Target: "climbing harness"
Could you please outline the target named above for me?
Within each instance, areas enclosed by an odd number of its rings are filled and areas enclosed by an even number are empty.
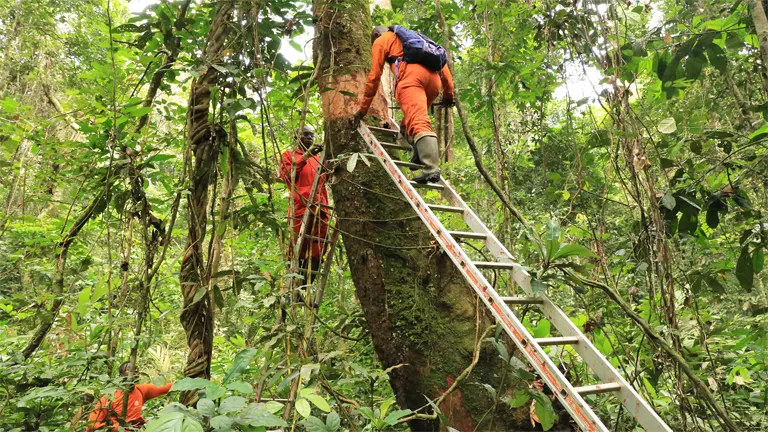
[[[389,176],[469,284],[508,335],[583,431],[605,431],[609,430],[584,399],[585,396],[603,393],[611,393],[617,396],[624,407],[646,431],[672,431],[654,410],[621,375],[559,307],[554,304],[546,295],[533,293],[531,286],[531,277],[516,261],[503,245],[466,204],[444,178],[437,183],[419,184],[408,180],[400,170],[401,167],[420,168],[419,164],[392,159],[387,150],[412,151],[410,147],[380,141],[374,134],[388,136],[394,142],[399,131],[389,129],[370,127],[361,121],[358,131]],[[597,377],[599,384],[575,387],[570,383],[545,351],[545,346],[571,346]],[[559,337],[534,338],[517,317],[510,307],[534,305],[560,333]],[[511,270],[513,280],[524,290],[525,296],[501,297],[488,282],[480,269]],[[456,239],[469,239],[482,240],[497,262],[473,262]],[[471,232],[447,231],[435,213],[452,213],[461,215]],[[439,191],[449,205],[427,204],[416,188]]]

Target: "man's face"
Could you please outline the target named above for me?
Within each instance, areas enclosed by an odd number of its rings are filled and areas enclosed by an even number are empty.
[[[300,138],[301,143],[304,148],[307,149],[313,145],[315,136],[314,132],[308,131],[303,131]]]

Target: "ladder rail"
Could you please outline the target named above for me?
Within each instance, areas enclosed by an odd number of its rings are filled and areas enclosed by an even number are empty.
[[[530,276],[524,269],[516,267],[513,271],[513,276],[515,280],[523,289],[527,295],[541,299],[542,303],[538,307],[543,314],[564,337],[579,337],[579,343],[570,345],[599,378],[604,383],[616,383],[621,385],[617,397],[643,428],[649,431],[672,431],[648,403],[623,377],[619,371],[603,356],[586,336],[581,332],[564,312],[547,296],[543,294],[537,295],[533,293],[530,284]],[[486,246],[497,259],[510,262],[514,259],[504,246],[469,207],[450,185],[447,181],[443,180],[442,194],[453,206],[466,208],[463,216],[466,223],[476,232],[486,234]]]
[[[582,430],[591,431],[609,431],[595,413],[558,369],[551,359],[535,341],[533,337],[491,286],[481,272],[477,269],[461,247],[450,235],[409,181],[398,168],[365,124],[361,122],[358,130],[385,170],[393,180],[430,231],[473,289],[530,363],[552,390]],[[449,187],[445,182],[443,191]],[[465,212],[470,208],[464,205]]]

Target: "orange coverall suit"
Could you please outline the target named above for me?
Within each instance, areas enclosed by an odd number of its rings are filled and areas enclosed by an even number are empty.
[[[114,393],[114,399],[111,403],[105,396],[101,398],[96,409],[89,415],[89,422],[90,426],[86,427],[86,431],[90,432],[104,428],[110,419],[112,423],[111,432],[117,432],[119,428],[119,424],[118,420],[122,417],[123,411],[123,401],[124,393],[121,389]],[[173,384],[171,383],[164,386],[156,386],[152,384],[140,384],[136,385],[128,397],[128,407],[125,419],[127,423],[137,426],[143,425],[145,421],[141,414],[144,402],[153,398],[167,394],[170,390]]]
[[[279,169],[280,178],[291,189],[291,176],[293,159],[296,163],[295,174],[295,188],[293,188],[293,208],[288,210],[288,220],[293,219],[293,230],[295,234],[299,234],[310,196],[313,181],[320,164],[320,157],[316,155],[306,160],[303,157],[305,152],[299,148],[293,151],[285,151],[282,155],[282,159]],[[305,233],[314,237],[325,239],[327,234],[329,217],[326,210],[314,204],[311,210],[314,217],[310,217],[308,223],[311,224],[311,229],[307,229]],[[299,257],[300,260],[305,260],[310,257],[313,262],[319,262],[324,254],[325,242],[312,239],[304,239]],[[325,187],[326,174],[321,174],[313,202],[328,206],[328,196]],[[293,254],[293,246],[289,251]]]
[[[452,76],[448,66],[444,66],[441,73],[434,72],[419,64],[410,64],[400,61],[398,67],[398,72],[396,78],[395,98],[403,111],[404,117],[402,124],[409,137],[416,141],[424,134],[434,134],[427,109],[439,95],[442,83],[443,93],[443,99],[454,99],[454,88]],[[401,42],[394,32],[388,31],[380,36],[372,45],[372,67],[367,79],[359,111],[363,113],[367,113],[379,86],[385,62],[390,58],[401,58],[403,54],[403,47]],[[395,75],[395,67],[394,62],[390,67]]]

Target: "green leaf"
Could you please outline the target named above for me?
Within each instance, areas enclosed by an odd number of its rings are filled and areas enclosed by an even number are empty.
[[[552,260],[574,256],[591,257],[597,257],[594,253],[587,248],[578,244],[572,243],[570,244],[566,244],[560,247],[560,248],[555,254],[552,258]]]
[[[205,398],[201,398],[196,405],[197,409],[203,416],[212,417],[215,415],[215,404],[212,400]]]
[[[762,126],[749,135],[749,140],[751,141],[755,141],[760,139],[768,135],[768,123],[767,123]]]
[[[536,400],[535,412],[544,430],[546,431],[553,427],[558,417],[554,410],[550,400],[543,392],[536,392],[534,396],[535,402]]]
[[[310,415],[300,423],[305,426],[305,427],[308,432],[332,432],[322,420],[314,416]]]
[[[690,80],[694,80],[698,79],[704,66],[707,62],[706,57],[696,51],[689,56],[685,62],[685,66],[686,78]]]
[[[319,395],[315,394],[305,396],[306,400],[307,399],[319,409],[325,412],[329,412],[331,411],[330,407],[328,403],[324,398]]]
[[[718,45],[712,42],[707,48],[707,54],[710,64],[711,64],[722,73],[726,73],[728,60],[725,51]]]
[[[657,127],[658,131],[664,134],[671,134],[677,131],[677,126],[676,121],[673,117],[669,117],[662,120]]]
[[[303,417],[306,418],[310,415],[311,411],[311,407],[309,403],[306,398],[301,398],[296,401],[296,409],[299,414]]]
[[[269,412],[264,404],[256,404],[248,407],[245,412],[239,415],[239,423],[249,425],[255,427],[284,427],[288,424],[282,419]]]
[[[764,252],[762,247],[758,247],[754,252],[752,257],[753,261],[753,270],[755,274],[759,273],[763,270],[764,264]]]
[[[219,407],[219,413],[227,413],[236,412],[242,410],[247,404],[247,400],[240,396],[230,396],[222,401]]]
[[[532,330],[532,335],[537,338],[542,338],[550,336],[551,327],[551,323],[545,319],[541,319],[538,323],[536,327]]]
[[[742,247],[740,255],[738,259],[735,272],[738,280],[742,288],[747,292],[751,292],[754,281],[754,275],[753,260],[750,255],[748,247]]]
[[[661,202],[661,204],[668,209],[668,210],[673,211],[676,205],[676,200],[672,194],[668,192],[662,197]]]
[[[229,417],[225,415],[219,415],[210,419],[210,424],[213,429],[218,432],[227,432],[233,430],[233,420]]]
[[[183,378],[183,379],[174,383],[170,391],[185,391],[196,390],[204,388],[211,382],[202,378]]]
[[[91,287],[87,287],[83,289],[79,292],[77,304],[78,311],[81,316],[86,315],[90,301],[90,295]]]
[[[253,393],[253,388],[251,384],[244,382],[233,382],[235,383],[230,383],[226,385],[227,389],[236,391],[243,394],[249,394]]]
[[[404,410],[396,410],[391,412],[384,418],[384,422],[389,425],[393,425],[397,423],[402,418],[413,413],[409,408]]]
[[[707,224],[710,228],[715,229],[719,224],[719,214],[718,209],[714,206],[710,205],[707,210],[706,219]]]
[[[340,418],[338,414],[334,411],[330,413],[329,413],[326,418],[326,425],[329,432],[336,432],[340,427]]]
[[[227,384],[234,378],[240,375],[249,365],[258,352],[258,350],[254,348],[249,348],[239,352],[235,357],[230,368],[222,381],[223,384]]]
[[[211,382],[205,387],[206,397],[212,400],[216,400],[220,398],[226,394],[226,389],[220,385],[216,383]]]
[[[514,398],[510,399],[508,402],[511,408],[518,408],[524,406],[531,398],[529,391],[525,390],[520,390],[515,393]]]
[[[128,111],[130,112],[127,113],[131,116],[136,117],[140,117],[148,114],[152,111],[152,107],[150,106],[148,107],[142,107]]]
[[[725,289],[724,287],[715,277],[711,276],[706,276],[705,281],[710,288],[716,293],[721,294],[725,293]]]
[[[180,412],[168,412],[155,419],[148,422],[145,428],[145,432],[203,432],[203,427],[198,421]]]
[[[356,166],[359,157],[359,153],[355,153],[350,156],[350,157],[347,162],[346,169],[349,172],[353,172]]]

